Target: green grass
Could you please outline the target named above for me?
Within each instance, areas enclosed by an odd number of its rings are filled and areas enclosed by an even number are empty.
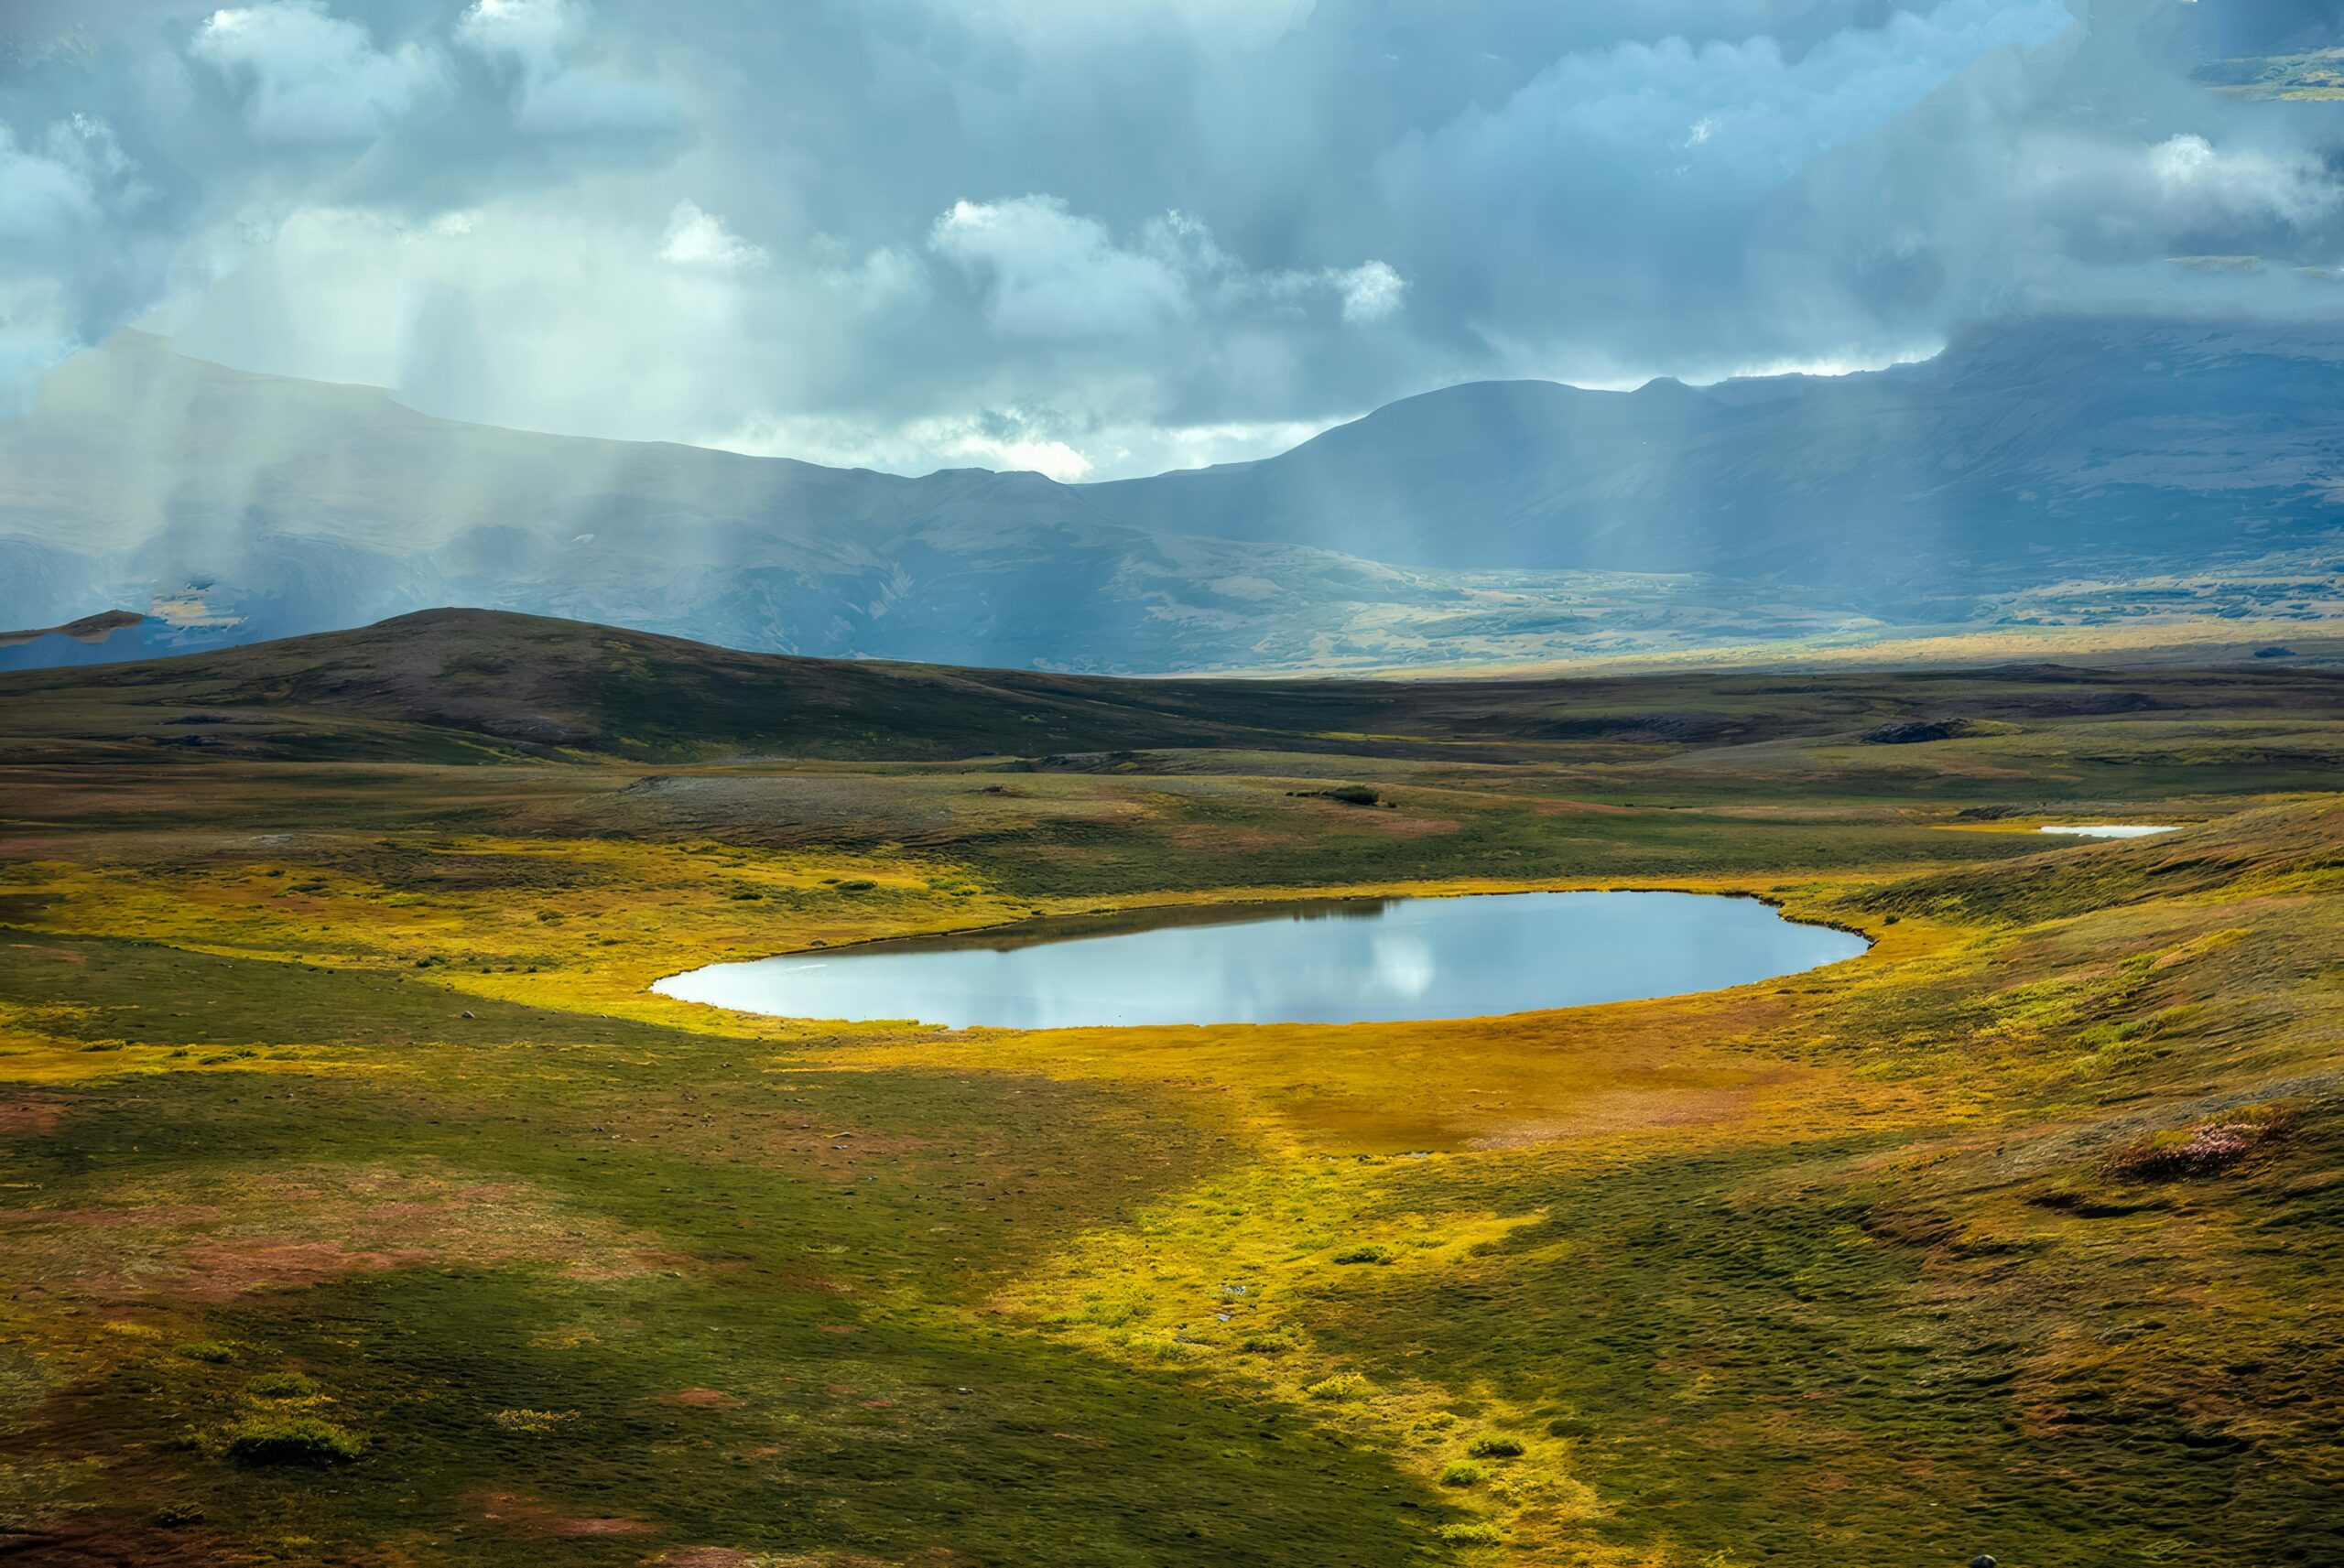
[[[2344,1560],[2344,1354],[2327,1283],[2344,1273],[2337,806],[2344,713],[2318,672],[1763,673],[1392,687],[1100,683],[700,664],[630,674],[628,645],[532,676],[595,725],[593,746],[528,761],[480,714],[353,709],[316,682],[289,704],[254,695],[301,670],[285,653],[7,687],[15,751],[0,776],[0,1524],[86,1560],[638,1564],[699,1546],[780,1560],[1055,1564],[1961,1563],[1979,1551],[2038,1568],[2181,1561],[2232,1568]],[[702,958],[1047,914],[1079,924],[1165,896],[1480,883],[1742,887],[1880,935],[1872,958],[1722,996],[1538,1019],[1384,1029],[1015,1037],[757,1023],[645,998],[648,978]],[[260,703],[283,722],[239,754],[155,757],[142,737],[197,703]],[[2042,815],[2187,822],[2174,838],[2078,847],[2020,831]],[[724,731],[824,761],[650,768],[628,757],[699,755]],[[1915,713],[1976,719],[1961,740],[1865,746],[1855,736]],[[1038,701],[1058,744],[980,760]],[[794,730],[808,692],[852,700]],[[1311,794],[1357,783],[1389,810]]]
[[[561,1085],[539,1082],[525,1052],[510,1049],[429,1074],[440,1087],[178,1075],[117,1096],[93,1091],[86,1117],[10,1152],[5,1172],[59,1200],[112,1206],[157,1184],[204,1195],[254,1166],[446,1169],[466,1184],[520,1183],[602,1224],[658,1236],[662,1265],[609,1282],[581,1282],[555,1266],[419,1267],[207,1310],[200,1321],[251,1366],[284,1361],[303,1369],[255,1374],[177,1355],[132,1359],[86,1390],[77,1422],[49,1434],[59,1457],[234,1410],[331,1391],[333,1420],[364,1429],[366,1452],[328,1487],[282,1486],[160,1446],[109,1480],[196,1502],[214,1528],[264,1533],[285,1517],[318,1541],[428,1541],[448,1563],[526,1563],[542,1545],[458,1538],[477,1523],[472,1492],[525,1491],[568,1518],[646,1513],[668,1541],[726,1541],[779,1552],[848,1538],[907,1552],[946,1535],[986,1555],[1026,1563],[1317,1561],[1380,1562],[1417,1530],[1390,1498],[1391,1472],[1269,1404],[1226,1404],[1168,1382],[1146,1384],[961,1314],[1034,1250],[1198,1167],[1214,1135],[1171,1107],[1116,1106],[1063,1086],[798,1076],[796,1098],[819,1093],[820,1117],[936,1148],[855,1164],[875,1180],[779,1179],[646,1108],[661,1069],[602,1056]],[[250,1466],[347,1460],[310,1415],[235,1417],[211,1447]],[[747,1073],[694,1080],[694,1106],[764,1106],[775,1091]],[[580,1412],[535,1433],[496,1419],[513,1409]],[[593,1119],[657,1135],[594,1148]],[[1182,1474],[1183,1503],[1156,1507],[1150,1476]],[[1103,1165],[1123,1173],[1123,1190],[1095,1191],[1073,1173]],[[631,1563],[632,1535],[578,1559]],[[721,1406],[674,1402],[696,1388],[722,1391]]]

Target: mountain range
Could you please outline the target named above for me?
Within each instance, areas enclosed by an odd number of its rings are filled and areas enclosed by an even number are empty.
[[[2067,318],[1972,328],[1928,362],[1836,377],[1793,375],[1604,393],[1539,382],[1471,383],[1399,402],[1265,460],[1087,486],[968,469],[910,478],[682,446],[529,434],[425,416],[380,391],[242,373],[176,355],[165,341],[130,332],[52,371],[30,416],[0,423],[0,627],[49,628],[119,608],[148,618],[100,634],[0,637],[0,667],[141,655],[357,625],[434,605],[469,605],[610,622],[758,651],[1108,672],[1399,667],[2171,612],[2320,618],[2344,597],[2344,328]]]

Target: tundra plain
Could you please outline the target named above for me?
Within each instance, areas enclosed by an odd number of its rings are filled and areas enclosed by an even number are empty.
[[[175,661],[0,676],[0,1552],[13,1564],[910,1565],[1925,1563],[2252,1565],[2344,1560],[2344,675],[2290,663],[1718,671],[1447,682],[1124,682],[765,658],[563,622],[454,613]],[[1341,894],[1618,887],[1743,892],[1875,939],[1863,958],[1737,991],[1427,1024],[1004,1032],[763,1020],[652,995],[654,979],[721,958],[1146,905]],[[2109,843],[2046,839],[2039,826],[2098,821],[2175,823],[2174,834]]]

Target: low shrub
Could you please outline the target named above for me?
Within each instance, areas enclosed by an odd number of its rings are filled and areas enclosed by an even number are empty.
[[[1350,1403],[1363,1400],[1370,1391],[1370,1386],[1364,1379],[1354,1373],[1340,1373],[1308,1386],[1305,1391],[1313,1400],[1333,1403]]]
[[[1126,1290],[1114,1292],[1091,1292],[1085,1295],[1076,1320],[1103,1327],[1119,1327],[1146,1318],[1153,1310],[1152,1298],[1143,1292]]]
[[[238,1423],[228,1433],[224,1448],[228,1457],[248,1465],[322,1467],[356,1461],[366,1448],[364,1438],[333,1423],[311,1417],[260,1417]]]
[[[835,885],[837,891],[843,892],[863,892],[875,890],[878,884],[874,881],[866,879],[847,879],[837,881]]]
[[[209,1364],[218,1365],[231,1363],[236,1359],[236,1352],[233,1346],[223,1343],[210,1341],[198,1341],[182,1345],[179,1348],[179,1354],[187,1358]]]
[[[1485,1434],[1475,1441],[1468,1450],[1472,1456],[1482,1458],[1509,1458],[1518,1456],[1524,1453],[1524,1445],[1513,1437],[1503,1434]]]
[[[1380,1244],[1369,1243],[1351,1247],[1336,1253],[1331,1260],[1338,1264],[1361,1264],[1387,1265],[1394,1261],[1394,1255],[1391,1249]]]
[[[255,1377],[246,1383],[244,1392],[250,1398],[277,1400],[304,1399],[314,1396],[318,1391],[317,1384],[306,1375],[297,1371],[278,1371]]]
[[[1469,1460],[1457,1460],[1445,1466],[1439,1477],[1439,1482],[1443,1487],[1470,1487],[1481,1482],[1484,1476],[1481,1467]]]
[[[547,1433],[578,1418],[580,1412],[574,1410],[535,1410],[516,1408],[498,1411],[491,1418],[494,1424],[506,1431],[532,1434]]]
[[[1438,1532],[1438,1539],[1445,1544],[1456,1546],[1492,1546],[1502,1544],[1503,1538],[1496,1530],[1487,1525],[1470,1522],[1460,1522],[1442,1526]]]

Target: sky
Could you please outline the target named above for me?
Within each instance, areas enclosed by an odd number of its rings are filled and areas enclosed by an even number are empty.
[[[0,0],[0,408],[27,407],[45,367],[131,323],[170,335],[184,352],[247,369],[384,386],[424,412],[537,430],[676,441],[907,472],[975,465],[1095,480],[1265,455],[1393,399],[1470,379],[1539,376],[1604,387],[1787,370],[1841,371],[1928,355],[1968,320],[2058,310],[2329,315],[2343,300],[2344,104],[2239,102],[2190,80],[2206,59],[2330,43],[2313,0],[255,0],[224,8],[170,0]]]

